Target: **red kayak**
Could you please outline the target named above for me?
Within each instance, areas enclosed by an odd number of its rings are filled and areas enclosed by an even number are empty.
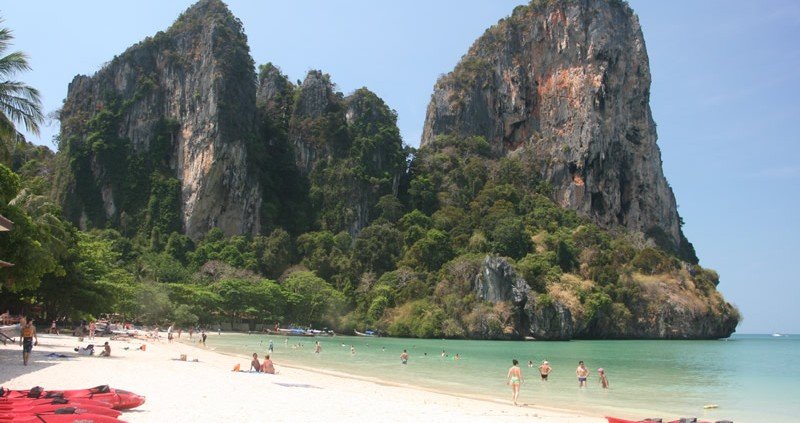
[[[635,420],[629,420],[607,416],[608,423],[650,423],[657,422],[659,423],[663,420],[659,419],[655,419]],[[666,423],[681,423],[681,420],[675,420]],[[707,421],[701,421],[697,420],[696,423],[712,423]]]
[[[35,399],[25,397],[21,398],[0,398],[0,410],[18,407],[26,407],[42,405],[59,405],[63,407],[82,405],[98,407],[112,408],[112,404],[108,402],[85,398],[66,399],[64,398],[45,398]]]
[[[73,390],[58,390],[46,391],[40,387],[35,387],[29,390],[10,390],[2,388],[2,392],[0,397],[9,398],[45,398],[88,399],[101,401],[109,403],[115,409],[127,409],[134,408],[141,405],[145,402],[145,397],[125,390],[111,388],[107,385],[101,385],[93,388]]]
[[[5,423],[124,423],[123,421],[113,417],[93,414],[35,414],[33,415],[26,415],[14,416],[10,418],[0,418],[0,422]]]
[[[46,414],[50,413],[57,414],[95,414],[118,418],[121,412],[105,406],[98,407],[94,406],[80,405],[69,406],[59,405],[51,405],[41,405],[26,407],[19,407],[4,409],[0,407],[0,420],[7,416]]]

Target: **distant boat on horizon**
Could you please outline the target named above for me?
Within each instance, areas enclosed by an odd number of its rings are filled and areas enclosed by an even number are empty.
[[[775,337],[780,337],[785,336],[785,335],[778,333],[773,333],[772,336]]]

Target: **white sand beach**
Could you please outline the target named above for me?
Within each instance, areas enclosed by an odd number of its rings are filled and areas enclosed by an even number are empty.
[[[22,366],[21,347],[17,344],[0,345],[0,386],[13,389],[26,389],[37,385],[52,389],[76,389],[106,384],[146,396],[147,400],[143,406],[124,413],[121,418],[129,422],[189,422],[246,421],[399,422],[512,422],[601,423],[606,421],[601,417],[531,406],[516,407],[507,403],[460,397],[409,387],[355,378],[345,375],[294,368],[275,363],[279,373],[275,375],[230,371],[237,362],[245,369],[249,366],[250,357],[224,355],[202,348],[179,343],[131,341],[110,341],[113,357],[80,356],[73,351],[75,347],[89,343],[70,336],[40,335],[28,366]],[[65,354],[69,358],[48,358],[49,353]],[[96,338],[93,343],[101,346],[108,338]],[[188,361],[179,361],[180,354],[187,354]],[[146,343],[146,352],[137,348]]]

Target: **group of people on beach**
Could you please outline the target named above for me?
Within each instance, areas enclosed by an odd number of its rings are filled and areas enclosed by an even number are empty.
[[[512,367],[508,369],[507,378],[507,384],[511,386],[512,390],[512,402],[516,406],[521,384],[525,381],[517,359],[512,359]],[[590,372],[582,359],[579,363],[575,373],[578,381],[578,385],[581,389],[587,387],[587,382]],[[547,381],[552,368],[545,359],[539,367],[540,376],[542,381]],[[606,374],[603,368],[598,368],[599,380],[601,387],[605,389],[609,388],[609,382]],[[533,362],[529,360],[528,367],[534,367]]]
[[[258,358],[258,354],[254,352],[252,358],[250,369],[250,371],[261,372],[259,373],[276,374],[274,364],[270,358],[270,354],[267,354],[261,363]]]

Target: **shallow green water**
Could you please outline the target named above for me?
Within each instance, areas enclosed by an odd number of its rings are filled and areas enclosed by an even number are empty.
[[[525,403],[580,410],[629,418],[697,416],[709,420],[726,419],[738,422],[800,422],[800,368],[794,362],[800,355],[800,336],[738,335],[726,341],[602,341],[534,342],[432,340],[338,336],[333,338],[287,338],[261,335],[211,334],[207,345],[219,351],[247,355],[258,352],[260,357],[266,353],[269,338],[275,343],[273,357],[278,367],[283,363],[343,372],[456,393],[510,400],[510,388],[505,385],[505,376],[513,357],[520,361],[526,383],[522,385],[521,400]],[[591,371],[588,388],[578,389],[575,373],[578,360],[584,360]],[[528,359],[537,365],[547,359],[553,368],[549,381],[541,382],[537,368],[527,368]],[[601,390],[597,376],[597,367],[605,367],[612,389]],[[398,357],[405,347],[411,356],[408,365],[402,365]],[[322,343],[322,354],[313,354],[315,339]],[[717,404],[720,408],[704,411],[704,404]],[[350,345],[355,347],[356,355],[350,353]],[[452,360],[456,353],[460,355],[460,360]],[[449,357],[440,356],[444,349]]]

